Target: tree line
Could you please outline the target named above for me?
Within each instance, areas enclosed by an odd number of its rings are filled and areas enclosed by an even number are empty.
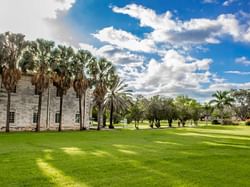
[[[158,95],[147,98],[140,95],[136,97],[133,103],[126,113],[122,114],[126,116],[129,122],[135,122],[135,128],[139,128],[138,126],[139,122],[145,120],[149,121],[150,127],[155,127],[159,128],[161,125],[161,121],[164,120],[168,122],[169,127],[171,127],[174,120],[178,120],[178,125],[184,127],[189,120],[191,124],[198,125],[198,121],[202,120],[206,122],[210,121],[214,124],[221,124],[230,125],[237,124],[237,121],[244,121],[250,118],[250,90],[240,89],[242,90],[218,91],[212,95],[213,99],[208,102],[200,103],[196,100],[187,96],[177,96],[175,99]],[[246,124],[249,124],[249,121],[246,121]]]

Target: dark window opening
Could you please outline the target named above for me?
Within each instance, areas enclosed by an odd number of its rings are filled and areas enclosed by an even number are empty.
[[[35,112],[33,114],[33,123],[37,123],[38,121],[38,114],[39,113]]]
[[[56,113],[55,116],[55,123],[60,123],[60,113]]]
[[[9,123],[15,123],[15,112],[9,112]]]
[[[75,116],[75,123],[80,123],[80,114],[78,112]]]

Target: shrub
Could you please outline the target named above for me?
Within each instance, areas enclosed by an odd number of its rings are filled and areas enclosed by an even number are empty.
[[[245,125],[250,126],[250,119],[248,120],[246,120]]]
[[[223,120],[222,123],[224,125],[233,125],[233,121],[232,120],[226,119],[227,120]]]
[[[225,125],[232,125],[236,126],[240,124],[239,123],[228,119],[227,120],[223,120],[222,124]]]
[[[215,119],[214,121],[213,119],[211,123],[214,125],[222,124],[217,120]]]

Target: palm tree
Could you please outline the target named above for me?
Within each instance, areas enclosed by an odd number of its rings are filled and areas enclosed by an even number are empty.
[[[121,111],[126,111],[124,110],[128,109],[129,105],[132,104],[132,97],[131,92],[133,91],[126,89],[128,85],[123,83],[125,82],[121,80],[118,75],[113,76],[113,80],[111,86],[108,90],[105,101],[105,105],[109,107],[110,107],[110,123],[109,128],[114,128],[113,123],[113,112],[116,111],[120,110]]]
[[[7,101],[6,120],[6,132],[9,132],[9,118],[11,99],[11,92],[15,90],[16,87],[18,82],[21,78],[21,71],[19,67],[19,62],[24,51],[28,43],[24,40],[25,36],[21,34],[15,34],[8,32],[7,32],[3,34],[0,34],[0,59],[2,66],[1,70],[2,72],[1,77],[2,75],[2,82],[7,92],[8,97]]]
[[[103,123],[103,110],[105,97],[107,93],[111,83],[111,79],[115,72],[114,65],[113,67],[112,63],[103,58],[97,60],[92,59],[88,65],[89,74],[91,75],[92,83],[95,87],[93,93],[94,99],[96,104],[98,108],[98,123],[97,130],[100,130]]]
[[[75,56],[74,55],[73,72],[74,76],[73,87],[76,93],[79,98],[79,104],[80,122],[80,130],[84,130],[85,128],[83,122],[84,122],[85,114],[85,104],[86,90],[88,89],[89,85],[90,84],[88,79],[86,78],[85,71],[86,64],[93,58],[90,52],[83,50],[79,50]],[[84,95],[83,101],[84,111],[82,111],[82,98]],[[84,113],[84,118],[83,116]]]
[[[36,132],[40,131],[41,111],[42,101],[42,97],[45,90],[48,89],[50,81],[50,66],[52,50],[54,46],[54,42],[50,41],[47,41],[43,39],[38,39],[34,42],[30,42],[29,49],[24,53],[23,58],[21,62],[21,66],[23,70],[24,71],[31,70],[33,74],[33,76],[31,80],[32,85],[34,85],[37,93],[38,93],[39,97],[38,102],[38,110],[37,117]]]
[[[218,108],[220,112],[221,119],[222,121],[224,117],[223,110],[224,112],[224,107],[227,106],[232,106],[232,104],[234,101],[234,99],[230,96],[230,92],[226,91],[218,91],[211,96],[215,97],[215,99],[214,99],[209,102],[210,104],[214,104],[216,108]]]
[[[72,70],[72,58],[74,54],[73,48],[60,45],[53,51],[53,61],[52,65],[53,71],[53,75],[52,77],[54,86],[56,86],[58,93],[60,97],[60,110],[59,114],[60,114],[59,126],[58,131],[62,131],[62,123],[63,115],[62,117],[63,111],[62,113],[63,101],[63,96],[66,95],[67,91],[70,87],[71,86]]]

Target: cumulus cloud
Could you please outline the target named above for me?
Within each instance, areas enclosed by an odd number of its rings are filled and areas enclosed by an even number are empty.
[[[140,27],[149,27],[153,29],[153,31],[147,35],[147,39],[149,39],[159,43],[161,42],[166,43],[183,45],[184,44],[194,44],[219,43],[222,37],[227,35],[231,36],[234,40],[239,41],[246,42],[250,42],[250,29],[249,25],[241,25],[234,14],[220,14],[217,18],[213,19],[199,18],[187,20],[183,21],[177,18],[174,18],[171,12],[167,11],[162,14],[157,14],[154,10],[135,4],[130,4],[123,7],[118,7],[114,6],[112,10],[117,13],[129,15],[131,17],[140,20]]]
[[[117,70],[119,74],[122,78],[127,80],[131,80],[140,72],[144,71],[145,67],[144,64],[146,60],[144,56],[133,53],[130,51],[111,45],[105,45],[99,48],[96,48],[91,45],[84,43],[80,43],[80,47],[83,49],[90,51],[91,53],[97,57],[104,57],[115,64],[117,68]]]
[[[63,19],[64,16],[67,12],[73,5],[75,2],[75,0],[22,0],[1,0],[0,13],[0,32],[5,32],[7,31],[24,33],[28,39],[43,38],[54,40],[61,42],[67,42],[72,40],[72,31],[68,29],[68,26]]]
[[[239,57],[235,59],[235,62],[239,64],[242,64],[247,66],[250,65],[250,60],[248,59],[246,58],[248,57],[243,56],[241,57]]]
[[[181,94],[192,94],[193,90],[197,90],[198,91],[203,83],[209,83],[210,81],[211,74],[209,71],[209,66],[213,61],[210,59],[197,59],[188,57],[181,54],[174,50],[168,50],[163,58],[159,61],[151,59],[148,64],[145,71],[137,74],[134,80],[130,81],[130,85],[134,86],[134,89],[143,94],[151,95],[155,94],[159,94],[175,96]]]
[[[128,32],[124,31],[120,29],[115,29],[112,27],[107,27],[103,29],[92,35],[96,38],[103,42],[106,42],[119,47],[131,50],[132,51],[152,52],[154,51],[154,43],[150,40],[146,39],[142,40],[134,35]]]
[[[169,10],[162,14],[158,14],[153,10],[140,5],[130,4],[123,7],[112,6],[113,12],[128,15],[133,18],[138,19],[141,27],[150,27],[152,31],[145,34],[143,38],[138,37],[132,33],[112,27],[106,27],[96,32],[94,36],[102,42],[107,44],[99,49],[94,49],[90,47],[91,50],[117,62],[120,68],[119,72],[127,81],[131,88],[137,93],[145,95],[152,95],[159,94],[169,96],[176,96],[182,94],[188,95],[203,100],[209,97],[214,92],[221,89],[242,88],[248,88],[250,84],[246,83],[239,84],[233,83],[229,83],[223,78],[214,73],[209,72],[210,66],[213,60],[209,58],[199,59],[193,57],[189,55],[189,50],[195,47],[200,47],[205,44],[219,44],[224,36],[231,36],[235,41],[250,42],[250,29],[249,24],[243,24],[237,19],[236,15],[230,14],[222,14],[213,19],[203,18],[197,18],[184,21],[176,18]],[[148,59],[143,57],[144,53],[153,53],[155,58]]]

